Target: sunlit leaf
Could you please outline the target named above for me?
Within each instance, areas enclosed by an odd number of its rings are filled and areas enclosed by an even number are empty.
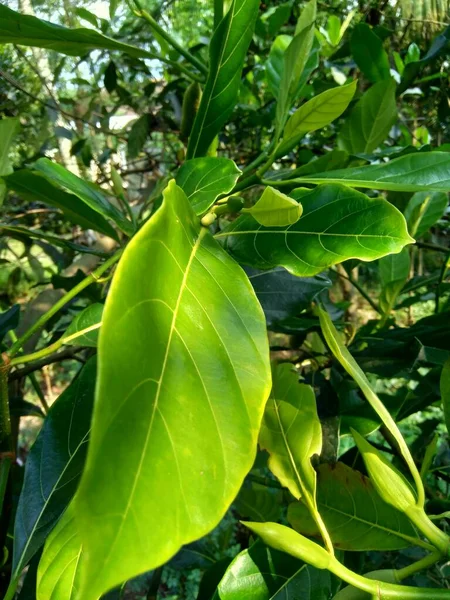
[[[411,198],[408,203],[404,212],[410,234],[414,236],[420,237],[427,233],[431,227],[437,223],[445,213],[448,206],[448,194],[441,192],[417,192]]]
[[[253,216],[256,221],[260,224],[267,227],[281,227],[293,224],[298,221],[302,213],[302,206],[298,202],[275,189],[268,186],[254,206],[248,209],[242,209],[241,213],[245,212]]]
[[[97,345],[99,331],[101,324],[103,309],[103,305],[99,303],[95,303],[90,305],[79,313],[73,320],[65,332],[63,336],[65,344],[90,347],[96,347]]]

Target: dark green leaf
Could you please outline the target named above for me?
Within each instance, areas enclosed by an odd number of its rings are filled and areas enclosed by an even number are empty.
[[[246,264],[264,269],[282,266],[295,275],[300,276],[308,276],[315,275],[331,265],[353,258],[368,261],[376,259],[393,252],[398,252],[407,244],[413,241],[407,233],[405,220],[399,211],[383,199],[370,199],[366,196],[343,186],[330,185],[318,187],[314,190],[301,190],[296,192],[296,199],[300,200],[303,206],[303,216],[293,225],[283,228],[263,228],[250,215],[242,215],[215,237],[224,241],[225,248],[238,260]]]
[[[417,544],[419,540],[414,528],[407,517],[382,500],[375,491],[369,478],[339,462],[334,465],[322,464],[317,469],[317,501],[319,510],[322,516],[335,548],[354,551],[373,550],[394,550]],[[294,529],[307,536],[321,538],[316,525],[302,501],[290,505],[288,511],[288,519]]]
[[[128,139],[128,154],[130,158],[136,158],[142,150],[150,132],[150,126],[152,117],[148,114],[144,114],[134,122],[131,128]]]
[[[207,211],[219,195],[229,193],[233,188],[241,172],[233,161],[227,158],[209,157],[203,157],[186,161],[179,170],[176,177],[176,182],[183,190],[187,196],[196,214],[200,215]]]
[[[410,268],[410,254],[408,248],[404,248],[399,254],[391,254],[379,260],[379,275],[382,288],[379,300],[380,307],[384,313],[389,313],[394,306],[398,295],[401,291],[409,276]]]
[[[78,17],[87,21],[92,25],[95,27],[98,27],[98,23],[97,18],[94,14],[83,7],[75,8],[75,12]]]
[[[269,327],[282,321],[287,318],[298,314],[303,310],[310,307],[311,303],[318,294],[331,286],[331,282],[325,275],[320,275],[310,278],[297,278],[283,268],[277,267],[271,270],[261,271],[246,267],[246,272],[265,313],[267,323]]]
[[[94,600],[102,593],[129,578],[163,564],[183,545],[203,536],[217,524],[238,492],[255,456],[257,435],[270,386],[268,346],[263,315],[246,275],[223,251],[206,228],[202,228],[185,194],[172,180],[165,192],[163,204],[127,246],[116,271],[106,303],[99,343],[99,380],[87,466],[77,496],[77,511],[82,539],[90,558],[82,596],[84,600]],[[126,561],[123,552],[124,543],[127,548]],[[149,334],[153,345],[149,353]]]
[[[427,152],[423,153],[408,154],[384,163],[359,167],[326,172],[296,179],[299,185],[303,183],[342,183],[351,187],[410,192],[423,191],[432,192],[437,191],[450,192],[450,155],[445,152]]]
[[[232,112],[237,99],[243,63],[252,37],[259,6],[259,0],[232,0],[229,10],[214,32],[210,45],[209,73],[197,115],[190,136],[187,154],[187,158],[194,158],[206,155],[209,147]]]
[[[64,191],[55,186],[45,177],[37,173],[24,169],[7,176],[4,179],[8,188],[15,191],[18,195],[28,201],[33,202],[39,201],[61,209],[69,220],[79,225],[85,229],[93,229],[117,240],[117,234],[111,226],[102,215],[83,202],[75,195]]]
[[[285,600],[289,598],[302,600],[308,598],[316,600],[328,600],[331,593],[331,582],[329,572],[315,569],[284,553],[265,546],[262,542],[258,541],[247,550],[242,551],[231,563],[218,587],[214,600],[242,600],[246,599],[259,600]]]
[[[442,371],[440,382],[440,388],[441,392],[442,404],[444,412],[445,420],[448,432],[450,432],[450,358],[444,365]]]
[[[279,521],[282,511],[281,502],[282,494],[281,490],[273,490],[261,485],[254,485],[251,487],[243,487],[239,493],[235,501],[235,505],[241,517],[249,518],[253,521]]]
[[[404,213],[408,224],[408,228],[411,234],[419,238],[428,232],[431,227],[439,221],[445,213],[448,205],[448,194],[441,192],[416,192],[410,199]]]
[[[155,58],[155,55],[142,49],[114,40],[91,29],[81,28],[75,28],[71,29],[42,20],[35,17],[14,11],[3,4],[0,7],[0,43],[10,43],[54,50],[63,54],[74,56],[81,56],[95,49],[120,50],[137,58]]]
[[[113,61],[110,61],[105,71],[104,78],[104,85],[108,92],[111,93],[116,89],[117,85],[117,72],[115,64]]]
[[[370,153],[377,149],[381,143],[385,140],[397,118],[397,109],[395,92],[397,83],[392,79],[386,79],[375,84],[367,91],[355,106],[341,131],[338,145],[350,153]]]
[[[390,69],[388,56],[383,47],[382,41],[372,30],[366,23],[360,23],[354,27],[351,39],[351,47],[352,55],[359,68],[366,77],[373,83],[390,78]]]
[[[18,326],[20,317],[20,304],[16,304],[0,314],[0,343],[8,331],[14,330]]]
[[[27,458],[24,482],[17,510],[14,532],[14,553],[13,562],[14,572],[18,574],[42,545],[72,498],[77,486],[83,467],[86,454],[94,392],[96,373],[96,360],[92,357],[72,384],[65,390],[52,407],[47,416],[43,427]]]
[[[13,170],[9,160],[9,153],[11,144],[20,127],[20,122],[18,118],[4,118],[0,120],[0,176],[9,175]]]
[[[73,194],[89,207],[107,219],[113,220],[123,231],[129,235],[133,233],[133,226],[112,203],[107,198],[99,187],[78,177],[60,165],[51,161],[46,158],[41,158],[35,163],[34,167],[38,172],[43,174],[46,178],[69,193]]]

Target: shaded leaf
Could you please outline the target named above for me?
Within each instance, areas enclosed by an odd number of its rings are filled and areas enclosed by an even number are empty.
[[[282,511],[281,503],[282,495],[281,490],[275,491],[263,486],[258,486],[254,485],[251,487],[243,487],[240,491],[235,501],[235,505],[241,517],[249,518],[254,521],[279,521]]]
[[[441,192],[416,192],[410,199],[404,211],[410,233],[414,236],[420,237],[427,233],[431,227],[439,221],[445,213],[448,205],[448,194]]]
[[[16,304],[4,312],[0,313],[0,343],[8,331],[15,330],[19,323],[20,315],[20,304]]]
[[[94,303],[83,310],[75,317],[66,331],[63,336],[65,344],[90,347],[96,347],[97,345],[103,310],[103,305],[99,303]]]
[[[370,153],[377,149],[381,143],[385,140],[397,118],[396,92],[396,82],[392,79],[386,79],[375,84],[365,93],[352,110],[340,133],[338,141],[340,147],[353,154],[362,153]]]
[[[382,500],[376,492],[370,479],[339,461],[336,465],[322,464],[317,468],[317,504],[335,548],[354,551],[377,550],[381,551],[396,550],[420,543],[415,530],[407,517]],[[320,538],[320,534],[314,521],[311,517],[308,510],[301,501],[288,505],[288,522],[299,532],[306,536]]]
[[[209,72],[197,115],[190,135],[187,153],[187,158],[194,158],[206,155],[209,147],[231,114],[237,99],[243,64],[253,33],[259,6],[259,0],[232,0],[229,10],[215,30],[210,45]]]
[[[150,132],[150,127],[152,116],[148,114],[144,114],[137,119],[132,126],[128,138],[128,154],[130,158],[136,158],[141,152]]]
[[[320,275],[310,278],[297,278],[282,267],[277,267],[271,270],[261,271],[246,266],[245,270],[265,313],[267,325],[270,326],[281,322],[288,317],[296,315],[305,309],[310,307],[311,303],[318,294],[331,286],[331,281],[324,275]]]
[[[407,244],[413,241],[408,235],[403,215],[394,207],[383,199],[370,199],[365,195],[343,186],[329,185],[320,186],[313,190],[297,190],[292,195],[302,203],[303,213],[301,217],[295,224],[285,228],[263,228],[249,215],[241,216],[215,237],[223,241],[225,247],[238,261],[266,270],[281,265],[296,276],[308,276],[315,275],[331,265],[353,258],[369,261],[393,252],[398,252]]]
[[[19,119],[14,117],[15,118],[6,118],[0,119],[0,177],[12,173],[13,169],[8,157],[12,141],[20,128],[20,123]]]
[[[360,23],[354,27],[350,42],[351,46],[352,55],[359,68],[366,77],[373,83],[390,78],[390,69],[388,56],[383,47],[382,41],[366,23]]]
[[[92,357],[74,381],[63,393],[51,408],[46,418],[42,429],[27,458],[24,482],[17,510],[14,532],[14,549],[13,564],[14,572],[18,574],[42,545],[72,498],[77,486],[84,464],[86,454],[94,392],[96,369],[96,360]]]
[[[39,201],[44,203],[61,209],[70,221],[79,225],[85,229],[92,229],[115,239],[117,239],[117,233],[103,216],[86,204],[80,201],[76,195],[64,191],[55,186],[45,177],[39,174],[26,169],[23,169],[3,178],[8,188],[15,191],[19,196],[28,201],[33,202]]]
[[[165,192],[163,204],[127,246],[116,271],[106,303],[99,341],[99,380],[88,461],[77,497],[77,511],[82,539],[90,558],[82,595],[84,600],[91,600],[121,582],[163,564],[183,545],[203,536],[217,524],[238,492],[255,456],[257,435],[270,385],[268,347],[263,315],[246,276],[216,243],[207,229],[201,227],[183,191],[172,180]],[[153,268],[141,275],[150,255]],[[147,352],[151,330],[152,352]],[[124,543],[127,548],[126,561],[123,552]]]
[[[444,365],[442,370],[440,382],[440,388],[446,426],[448,431],[450,432],[450,358]]]
[[[181,167],[178,172],[176,178],[177,185],[182,188],[189,200],[196,214],[200,215],[207,211],[219,195],[229,193],[233,188],[241,172],[233,161],[227,158],[211,157],[204,157],[186,161]]]
[[[394,306],[397,298],[409,276],[410,268],[410,254],[408,248],[404,248],[400,253],[389,255],[381,259],[378,264],[380,280],[382,288],[379,300],[380,307],[384,313],[389,313]]]

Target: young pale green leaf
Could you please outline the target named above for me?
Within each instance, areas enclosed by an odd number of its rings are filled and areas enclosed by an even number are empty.
[[[300,276],[309,276],[317,274],[332,265],[351,258],[356,258],[366,261],[374,260],[393,252],[399,252],[405,245],[413,242],[408,233],[403,215],[394,207],[383,199],[370,199],[365,195],[343,186],[329,185],[317,187],[313,190],[297,190],[294,195],[302,203],[303,213],[300,219],[293,225],[283,228],[266,228],[258,224],[251,215],[243,215],[229,225],[215,237],[222,240],[226,249],[242,263],[264,269],[282,266],[295,275]]]
[[[77,497],[77,516],[83,543],[90,558],[82,594],[83,600],[95,600],[101,593],[138,574],[162,565],[184,545],[204,535],[218,523],[233,500],[253,463],[264,406],[270,390],[269,354],[263,314],[246,275],[220,247],[206,228],[202,228],[184,192],[172,180],[164,194],[163,204],[127,246],[116,271],[106,303],[99,340],[99,379],[88,459]],[[150,256],[153,268],[147,269]]]
[[[190,135],[187,153],[189,159],[206,155],[211,144],[231,114],[237,100],[243,64],[253,33],[259,7],[259,0],[232,0],[229,10],[214,32],[210,45],[209,72],[196,118]]]
[[[416,506],[416,499],[413,491],[409,483],[405,478],[380,451],[375,448],[362,436],[356,431],[352,429],[352,435],[361,454],[374,487],[381,498],[386,502],[401,512],[405,512]]]
[[[294,38],[286,49],[283,56],[283,64],[279,91],[277,99],[276,115],[277,129],[280,134],[282,131],[289,111],[298,93],[300,82],[313,46],[314,36],[314,29],[316,17],[316,0],[311,0],[303,9],[297,24]]]
[[[245,270],[265,313],[267,325],[272,326],[277,324],[289,317],[298,315],[303,310],[310,307],[311,303],[317,295],[331,286],[331,280],[324,275],[317,275],[316,277],[299,279],[280,266],[270,270],[264,271],[246,267]]]
[[[389,551],[422,544],[414,528],[407,517],[382,500],[377,494],[370,479],[340,462],[332,465],[322,463],[317,470],[317,504],[335,548],[352,551]],[[301,502],[296,502],[289,505],[288,512],[288,521],[296,531],[306,536],[320,539],[320,533],[306,506]]]
[[[295,180],[299,185],[303,183],[341,183],[351,187],[410,192],[425,191],[429,193],[437,191],[450,192],[450,154],[442,151],[410,154],[394,159],[386,163],[325,172],[299,178]]]
[[[406,207],[404,212],[410,234],[419,238],[428,232],[431,227],[439,221],[445,213],[448,205],[448,194],[441,192],[416,192],[410,199]]]
[[[316,569],[284,553],[266,546],[261,541],[257,541],[248,549],[242,551],[232,561],[219,584],[213,600],[242,600],[246,599],[263,600],[285,600],[289,598],[325,600],[331,596],[331,580],[328,572]]]
[[[43,427],[27,458],[24,482],[19,501],[15,522],[13,568],[15,574],[20,574],[23,568],[44,543],[48,535],[68,505],[76,489],[84,464],[87,448],[96,376],[96,358],[91,358],[73,383],[65,390],[52,407],[47,416]]]
[[[329,567],[332,557],[325,549],[290,528],[280,524],[268,522],[267,523],[245,522],[243,524],[261,538],[264,543],[276,550],[284,552],[309,564],[319,569],[326,569]]]
[[[360,23],[354,27],[350,43],[352,55],[359,68],[366,77],[373,83],[390,78],[390,69],[388,56],[383,47],[382,41],[372,30],[366,23]]]
[[[291,364],[286,363],[276,366],[273,371],[273,385],[270,397],[267,403],[260,432],[259,443],[262,449],[267,450],[270,456],[268,465],[272,472],[296,499],[302,497],[312,505],[315,505],[316,474],[311,462],[312,457],[320,454],[322,443],[321,426],[318,418],[315,397],[313,390],[310,386],[298,383],[298,375]]]
[[[47,539],[44,548],[38,567],[36,591],[36,600],[77,600],[86,559],[78,532],[73,502],[71,503]]]
[[[282,227],[296,223],[302,214],[302,205],[295,200],[273,188],[268,186],[254,206],[248,209],[242,209],[241,213],[247,213],[253,216],[258,223],[266,227]]]
[[[284,57],[286,50],[292,41],[292,36],[286,35],[281,35],[276,37],[273,43],[265,66],[267,82],[270,90],[276,99],[278,99],[283,71]],[[293,94],[293,102],[295,102],[300,96],[304,87],[313,71],[318,67],[319,61],[320,43],[314,38],[310,53],[298,82],[297,87]]]
[[[80,202],[77,196],[73,194],[65,192],[54,185],[44,176],[27,169],[22,169],[3,178],[8,189],[15,191],[19,196],[28,201],[39,201],[62,210],[64,214],[70,221],[79,225],[85,229],[92,229],[117,240],[117,233],[104,217],[85,203]]]
[[[99,303],[94,303],[86,308],[75,317],[63,336],[65,344],[92,347],[97,347],[98,337],[99,331],[101,324],[103,309],[103,305]]]
[[[82,56],[94,49],[119,50],[137,58],[155,58],[155,55],[140,48],[114,40],[91,29],[81,28],[68,28],[45,21],[29,15],[21,14],[12,10],[2,3],[0,9],[0,44],[10,43],[33,47],[46,48],[64,54],[72,56]]]
[[[90,208],[101,215],[106,219],[110,219],[116,223],[120,229],[128,235],[132,235],[134,230],[132,224],[123,215],[107,198],[99,187],[78,177],[60,165],[51,161],[46,158],[41,158],[35,163],[34,168],[57,186],[69,193],[73,194]]]
[[[440,388],[442,403],[447,431],[450,432],[450,359],[446,361],[443,367],[440,380]]]
[[[314,131],[328,125],[342,114],[349,104],[355,92],[357,83],[356,80],[349,84],[330,89],[314,97],[303,105],[290,117],[285,126],[283,140],[289,144],[291,138],[301,138],[305,133]]]
[[[375,84],[365,93],[352,110],[341,131],[338,140],[339,146],[350,153],[370,153],[377,149],[381,143],[385,140],[397,118],[396,89],[396,82],[392,79],[386,79]]]
[[[230,192],[233,188],[241,172],[233,161],[227,158],[211,157],[203,157],[186,161],[181,167],[178,172],[176,178],[177,185],[182,188],[189,200],[196,214],[200,215],[207,211],[215,201],[218,196]]]
[[[392,254],[380,259],[378,265],[381,288],[381,292],[379,301],[380,307],[386,315],[389,313],[395,305],[396,300],[404,285],[408,279],[410,270],[410,254],[408,248],[404,248],[399,254]]]

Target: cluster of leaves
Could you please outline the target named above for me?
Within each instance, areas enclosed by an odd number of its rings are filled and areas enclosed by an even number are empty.
[[[426,49],[412,41],[405,48],[386,15],[375,25],[373,13],[322,14],[313,0],[300,7],[289,2],[261,8],[259,0],[218,1],[203,14],[186,2],[205,32],[214,28],[209,42],[186,27],[179,38],[165,26],[161,7],[110,3],[108,21],[80,6],[67,13],[67,27],[0,5],[0,44],[16,46],[50,93],[47,100],[6,72],[11,94],[31,94],[37,111],[25,114],[6,97],[0,125],[0,196],[4,202],[2,230],[0,409],[0,544],[4,549],[0,585],[5,598],[48,600],[121,598],[137,584],[149,598],[166,595],[170,569],[204,571],[197,600],[248,598],[447,598],[444,568],[450,549],[445,520],[449,514],[447,429],[450,425],[448,193],[450,189],[450,147],[443,143],[449,114],[444,72],[450,29],[439,33]],[[40,371],[67,358],[83,365],[49,410],[40,385]],[[45,419],[23,469],[16,460],[18,423],[25,414]],[[126,110],[137,118],[122,130],[112,129],[114,116]],[[47,134],[26,139],[24,129],[37,122]],[[41,401],[42,409],[26,400],[28,380]],[[174,10],[173,29],[183,29],[180,15]],[[59,80],[61,73],[76,75],[69,84]],[[416,418],[413,434],[401,425]]]

